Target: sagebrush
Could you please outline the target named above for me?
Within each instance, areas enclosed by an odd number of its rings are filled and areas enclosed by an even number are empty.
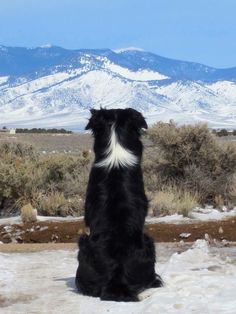
[[[43,156],[37,153],[32,146],[21,144],[16,144],[2,143],[0,146],[0,207],[2,211],[14,212],[18,212],[21,207],[28,203],[37,208],[39,214],[50,215],[56,215],[81,214],[83,211],[83,200],[85,195],[90,159],[90,154],[83,153],[78,156],[70,156],[63,154]]]
[[[212,204],[217,206],[226,205],[232,206],[236,201],[233,190],[235,184],[236,162],[236,147],[230,142],[220,142],[209,130],[206,124],[187,125],[179,126],[172,122],[168,123],[159,122],[149,130],[148,136],[159,149],[158,154],[153,157],[152,161],[144,162],[144,172],[146,176],[147,187],[153,191],[163,189],[163,186],[177,186],[180,190],[189,192],[198,195],[198,201],[202,204]]]
[[[236,204],[236,146],[234,142],[228,141],[220,141],[208,128],[206,124],[187,125],[179,126],[172,122],[168,123],[159,122],[150,129],[144,138],[145,147],[143,162],[143,171],[146,191],[150,201],[150,212],[156,215],[160,215],[177,212],[187,215],[195,204],[204,205],[209,204],[220,208],[224,206],[232,209]],[[39,214],[48,215],[82,215],[84,208],[84,201],[90,167],[93,157],[90,150],[81,151],[81,154],[65,154],[61,153],[45,155],[41,154],[31,145],[16,143],[2,142],[0,146],[0,214],[5,215],[13,213],[19,213],[23,205],[30,204],[37,209]]]

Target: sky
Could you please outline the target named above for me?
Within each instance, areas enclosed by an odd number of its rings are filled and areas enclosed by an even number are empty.
[[[0,45],[33,47],[50,44],[72,49],[89,48],[108,48],[115,49],[129,47],[138,47],[165,57],[202,63],[214,67],[223,68],[236,66],[236,0],[0,0]]]

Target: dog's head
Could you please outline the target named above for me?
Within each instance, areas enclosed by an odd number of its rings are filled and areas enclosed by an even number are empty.
[[[141,113],[131,108],[125,109],[99,109],[101,110],[91,109],[91,116],[85,130],[91,130],[95,136],[99,134],[100,135],[105,134],[110,132],[111,126],[115,127],[117,132],[121,131],[129,133],[131,135],[135,133],[140,136],[142,129],[147,129],[148,127],[146,122],[144,118]]]
[[[91,116],[85,130],[91,130],[95,139],[94,148],[96,159],[99,160],[104,159],[104,156],[107,156],[114,161],[113,165],[110,161],[111,166],[117,164],[120,165],[124,162],[120,159],[128,160],[130,156],[130,164],[132,164],[131,160],[133,160],[133,164],[135,158],[131,159],[131,155],[138,157],[135,159],[139,160],[142,154],[142,145],[140,138],[143,129],[147,129],[148,127],[146,122],[141,113],[131,108],[125,109],[101,109],[99,110],[91,109]]]

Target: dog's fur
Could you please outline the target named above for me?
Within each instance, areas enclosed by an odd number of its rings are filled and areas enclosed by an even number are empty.
[[[147,235],[143,233],[144,222],[147,212],[148,204],[144,189],[142,171],[140,166],[143,148],[140,139],[142,128],[147,129],[146,121],[140,113],[133,109],[129,109],[91,110],[91,117],[86,128],[92,130],[94,137],[94,144],[95,160],[90,175],[87,191],[85,207],[85,222],[90,231],[89,235],[83,234],[79,240],[79,251],[78,258],[79,264],[76,275],[76,286],[82,294],[99,297],[103,300],[124,301],[138,301],[138,293],[147,288],[162,286],[162,280],[155,272],[154,268],[155,260],[155,251],[153,240]]]

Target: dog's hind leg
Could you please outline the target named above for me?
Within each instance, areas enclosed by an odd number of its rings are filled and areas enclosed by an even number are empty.
[[[100,298],[101,298],[101,300],[113,301],[128,302],[134,302],[139,301],[138,297],[136,292],[131,290],[128,285],[124,282],[123,281],[123,272],[122,267],[123,266],[119,265],[113,271],[110,279],[107,284],[103,287]]]
[[[155,265],[156,259],[155,248],[154,243],[151,237],[150,237],[146,234],[143,235],[144,242],[145,258],[146,256],[147,260],[151,260],[152,264],[153,274],[154,275],[153,278],[154,280],[150,282],[150,288],[158,288],[163,286],[163,282],[161,277],[157,274],[155,272]]]
[[[155,272],[155,249],[154,244],[151,238],[144,234],[143,239],[143,243],[142,248],[133,247],[126,259],[124,265],[124,273],[127,284],[133,291],[139,293],[149,288],[157,288],[163,286],[162,281],[160,277]]]
[[[126,302],[135,302],[139,301],[137,294],[130,291],[126,285],[119,284],[115,283],[114,285],[112,282],[111,286],[108,286],[103,289],[100,297],[101,299],[102,300],[107,301]]]
[[[75,283],[77,288],[80,293],[91,296],[99,297],[101,293],[101,283],[102,285],[101,277],[96,270],[94,266],[95,262],[95,258],[93,250],[89,242],[89,236],[85,234],[80,237],[79,242],[79,252],[78,257],[79,265],[76,274]]]

